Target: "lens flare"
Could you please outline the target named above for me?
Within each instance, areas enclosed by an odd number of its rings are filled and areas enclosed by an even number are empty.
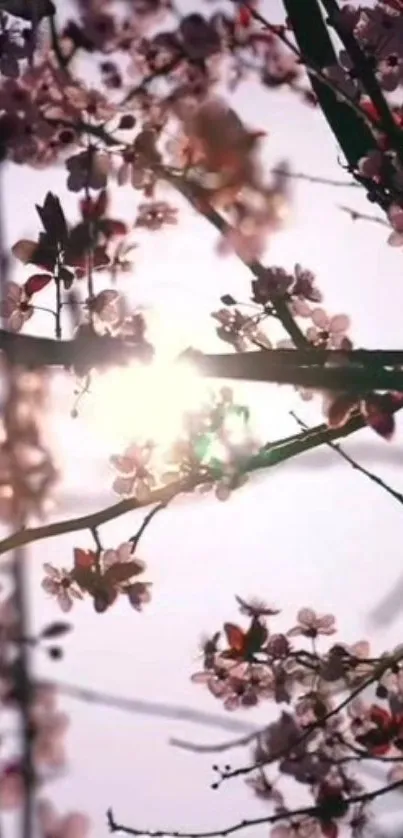
[[[97,435],[101,435],[104,442],[113,445],[124,445],[131,441],[139,439],[151,439],[159,445],[168,446],[176,440],[181,432],[183,416],[186,411],[198,409],[205,399],[207,390],[205,381],[189,362],[180,362],[156,360],[149,365],[138,364],[94,375],[90,389],[89,404],[86,411]]]

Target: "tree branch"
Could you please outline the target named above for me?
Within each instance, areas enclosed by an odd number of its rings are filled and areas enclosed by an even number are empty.
[[[285,813],[281,812],[272,815],[246,820],[221,829],[195,832],[191,832],[172,830],[160,830],[138,829],[126,826],[115,821],[112,809],[107,810],[107,821],[110,832],[122,832],[129,835],[138,836],[149,836],[149,838],[185,838],[221,838],[250,827],[276,823],[300,816],[320,816],[323,812],[323,808],[319,805],[303,807]],[[373,790],[375,791],[350,796],[346,800],[349,804],[362,803],[368,803],[403,786],[403,781],[398,781],[389,785]]]
[[[388,494],[401,504],[403,504],[403,494],[400,492],[394,489],[381,478],[361,465],[350,456],[341,446],[336,443],[330,441],[326,444],[355,470],[362,474],[382,489]],[[309,430],[308,426],[296,415],[294,411],[291,411],[290,415],[294,418],[298,425],[304,430]]]
[[[196,361],[198,372],[209,378],[225,378],[233,380],[262,381],[322,390],[350,391],[360,393],[377,389],[403,392],[403,373],[401,369],[387,369],[393,366],[400,367],[403,363],[403,350],[354,350],[342,353],[344,358],[352,365],[330,366],[331,362],[340,358],[340,351],[316,349],[311,347],[298,350],[281,349],[225,354],[205,354],[190,350],[179,358],[191,358]],[[69,341],[55,341],[51,339],[11,333],[0,329],[0,348],[10,362],[33,368],[48,366],[87,368],[126,363],[132,359],[149,360],[153,350],[148,344],[136,346],[116,338],[93,334],[81,335]],[[293,327],[298,328],[288,312]],[[322,365],[329,362],[328,368]]]
[[[91,530],[136,509],[155,504],[165,503],[181,493],[191,491],[197,484],[196,479],[192,484],[186,479],[153,491],[145,501],[139,501],[135,498],[128,498],[92,514],[32,528],[25,528],[0,541],[0,555],[17,547],[44,539],[82,530]],[[365,427],[365,423],[360,415],[354,415],[342,428],[331,429],[325,424],[317,426],[309,431],[275,442],[266,444],[259,453],[248,460],[243,467],[243,471],[247,473],[277,465],[293,457],[338,439],[344,438]],[[395,408],[395,412],[401,408]]]

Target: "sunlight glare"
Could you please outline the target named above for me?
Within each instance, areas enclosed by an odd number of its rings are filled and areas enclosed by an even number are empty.
[[[199,408],[203,402],[207,392],[206,383],[190,362],[180,362],[155,360],[149,365],[134,364],[122,369],[116,369],[95,375],[91,387],[91,397],[94,428],[106,444],[123,446],[134,440],[151,439],[161,446],[168,446],[176,440],[181,432],[183,415],[187,411]]]

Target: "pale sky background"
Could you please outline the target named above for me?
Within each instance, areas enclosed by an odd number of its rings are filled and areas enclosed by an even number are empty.
[[[274,716],[271,705],[229,716],[206,690],[189,682],[196,668],[200,634],[217,630],[224,621],[238,618],[233,594],[262,596],[283,610],[273,627],[288,629],[301,605],[336,613],[342,642],[370,638],[375,653],[403,641],[403,508],[328,450],[321,450],[256,476],[225,505],[209,497],[180,499],[157,517],[142,540],[139,555],[148,563],[147,577],[153,581],[153,600],[140,616],[120,602],[104,615],[95,615],[90,602],[78,603],[71,615],[74,631],[65,642],[65,660],[54,664],[39,654],[36,663],[40,675],[126,697],[185,706],[258,726]],[[94,838],[107,836],[106,808],[112,806],[117,820],[138,827],[200,830],[225,827],[240,819],[262,815],[266,810],[241,781],[225,784],[218,792],[210,790],[216,756],[188,754],[168,746],[170,735],[213,744],[234,734],[186,722],[129,714],[64,698],[60,701],[71,717],[66,775],[48,788],[60,810],[83,809],[92,817]],[[291,268],[296,261],[316,272],[329,314],[345,311],[351,316],[355,345],[369,348],[402,348],[403,252],[386,246],[387,229],[351,220],[337,208],[337,203],[375,214],[360,191],[296,182],[293,215],[289,228],[272,240],[265,263]],[[154,303],[168,333],[182,329],[184,345],[201,332],[200,348],[215,347],[214,324],[208,317],[225,291],[247,300],[251,278],[234,257],[219,260],[214,252],[216,233],[170,192],[169,197],[180,210],[180,226],[165,233],[139,235],[135,272],[124,281],[134,300],[142,304]],[[250,81],[233,96],[234,105],[251,126],[269,131],[262,153],[267,170],[281,159],[288,158],[295,170],[330,178],[347,178],[338,164],[338,149],[319,111],[306,108],[290,93],[264,91]],[[54,444],[65,469],[54,520],[94,510],[114,502],[108,458],[112,451],[95,418],[66,419],[72,401],[73,382],[58,384],[52,423]],[[67,217],[75,218],[78,197],[66,194],[63,170],[36,171],[9,166],[5,174],[7,242],[34,235],[39,228],[33,202],[41,202],[49,188],[61,196]],[[289,389],[255,385],[234,390],[246,394],[267,440],[297,430],[287,411],[294,407],[307,422],[321,421],[320,403],[308,407]],[[32,620],[36,628],[59,616],[56,604],[40,589],[43,561],[70,566],[73,546],[92,546],[89,532],[35,544],[30,551]],[[403,492],[402,420],[394,440],[387,444],[366,429],[345,442],[346,451]],[[114,547],[135,532],[144,514],[132,513],[102,528],[104,545]],[[126,189],[114,195],[113,209],[133,219],[139,194]],[[398,799],[377,807],[387,821],[395,823]],[[280,3],[268,0],[263,8],[272,21],[281,20]],[[239,765],[248,760],[248,752],[236,751],[217,760]],[[47,321],[38,316],[31,321],[30,332],[48,331]],[[394,591],[401,591],[402,609],[390,608],[387,597]],[[98,409],[105,415],[111,404],[106,397]],[[123,398],[115,420],[126,409]],[[369,785],[382,780],[376,772]],[[253,834],[267,835],[265,826]],[[184,0],[182,10],[194,8]]]

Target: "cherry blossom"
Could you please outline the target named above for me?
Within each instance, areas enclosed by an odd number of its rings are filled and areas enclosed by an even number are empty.
[[[37,804],[37,814],[41,830],[45,838],[86,838],[90,828],[90,819],[85,815],[78,812],[73,812],[67,815],[62,816],[58,815],[52,804],[47,799],[40,799]]]
[[[308,328],[306,335],[308,340],[313,344],[317,346],[325,345],[327,347],[337,349],[346,347],[349,348],[350,344],[346,338],[346,333],[350,326],[350,320],[348,316],[343,314],[335,315],[331,317],[321,308],[316,308],[311,311],[310,317],[314,325]]]
[[[153,201],[155,202],[141,203],[138,208],[138,212],[135,224],[136,227],[143,227],[156,232],[166,225],[175,225],[177,222],[177,217],[178,209],[171,206],[165,201]]]
[[[118,548],[105,550],[102,554],[102,564],[105,569],[118,562],[126,562],[132,560],[134,549],[132,542],[123,542]],[[136,563],[140,564],[136,557]]]
[[[43,566],[46,575],[42,582],[42,588],[48,593],[55,597],[62,611],[67,612],[71,610],[74,599],[82,599],[82,594],[78,587],[75,585],[70,573],[67,570],[55,568],[51,563],[45,563]]]
[[[302,608],[297,615],[297,624],[286,633],[291,637],[301,635],[314,638],[320,635],[329,635],[334,634],[336,630],[335,625],[335,620],[334,616],[329,614],[323,615],[317,615],[313,609],[307,608]]]
[[[393,229],[393,230],[388,239],[388,243],[393,246],[403,246],[403,208],[395,204],[392,204],[388,211],[388,217]]]
[[[0,306],[0,314],[6,321],[7,326],[11,331],[19,332],[27,321],[32,317],[34,310],[23,287],[14,282],[8,282],[4,298]]]
[[[0,809],[6,811],[13,810],[20,807],[24,800],[24,787],[25,789],[23,774],[20,765],[11,763],[0,771]]]
[[[116,493],[123,496],[128,496],[135,495],[139,500],[148,496],[155,483],[155,479],[150,468],[152,458],[154,451],[154,445],[147,443],[143,446],[135,444],[128,447],[122,456],[111,456],[111,463],[118,473],[118,475],[114,481],[113,488]]]
[[[297,838],[320,838],[323,834],[319,823],[316,819],[308,817],[304,817],[298,820],[293,818],[287,823],[276,825],[270,831],[270,838]]]

